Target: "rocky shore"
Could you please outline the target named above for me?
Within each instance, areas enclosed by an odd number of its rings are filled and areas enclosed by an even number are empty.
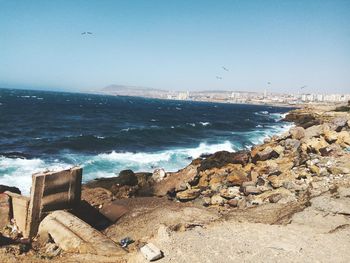
[[[153,173],[135,173],[130,170],[122,171],[118,177],[99,179],[84,184],[81,197],[111,222],[102,228],[97,218],[91,218],[89,223],[100,230],[117,243],[126,236],[132,238],[135,242],[128,246],[128,254],[119,261],[136,262],[146,262],[139,252],[140,245],[151,241],[163,250],[164,256],[159,262],[226,262],[236,260],[266,262],[286,261],[290,262],[313,261],[326,262],[350,262],[350,157],[350,112],[345,105],[342,109],[335,110],[329,107],[305,108],[293,110],[285,117],[296,125],[284,134],[265,139],[264,144],[253,147],[250,151],[228,152],[222,151],[193,160],[188,166],[174,173],[168,173],[162,169],[158,169]],[[62,251],[56,255],[46,256],[42,249],[33,247],[27,251],[21,252],[17,245],[0,247],[0,255],[8,262],[24,260],[39,262],[50,259],[54,262],[70,259],[74,262],[86,261],[86,255],[69,254]],[[323,245],[333,246],[332,252],[327,254],[319,251]],[[97,262],[108,262],[107,258],[93,258]],[[0,237],[2,241],[8,237]]]

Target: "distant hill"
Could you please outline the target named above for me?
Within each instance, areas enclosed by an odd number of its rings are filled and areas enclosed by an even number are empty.
[[[110,85],[100,90],[104,93],[112,95],[127,96],[149,97],[158,98],[166,98],[169,93],[169,91],[144,87],[133,86],[119,85]]]

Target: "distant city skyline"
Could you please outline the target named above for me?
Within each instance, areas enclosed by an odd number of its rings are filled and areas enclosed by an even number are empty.
[[[149,87],[155,89],[186,91],[213,90],[244,91],[294,93],[350,93],[350,0],[291,1],[268,0],[264,1],[198,1],[166,1],[154,0],[144,1],[78,0],[72,1],[58,0],[48,1],[0,0],[0,87],[72,91],[88,91],[100,89],[113,84],[131,86]]]

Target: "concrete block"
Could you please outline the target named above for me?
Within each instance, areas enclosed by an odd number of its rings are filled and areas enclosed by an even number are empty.
[[[46,242],[49,235],[62,250],[71,253],[82,253],[99,255],[104,256],[123,256],[126,252],[103,234],[75,216],[65,211],[59,210],[53,212],[44,218],[39,227],[38,236],[40,242]]]
[[[142,247],[141,247],[140,251],[147,260],[152,261],[159,259],[163,257],[163,255],[162,251],[158,248],[152,243],[149,243]]]
[[[22,232],[23,236],[27,236],[28,234],[27,226],[28,210],[30,200],[29,197],[22,196],[22,195],[6,191],[8,192],[4,192],[9,196],[11,200],[12,210],[12,216],[15,221],[17,226],[18,226],[18,229]]]
[[[3,193],[1,193],[0,196],[0,231],[10,223],[10,199],[8,195]]]

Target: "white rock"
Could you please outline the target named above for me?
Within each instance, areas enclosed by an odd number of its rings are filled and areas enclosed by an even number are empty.
[[[142,247],[141,247],[140,251],[147,260],[152,261],[159,259],[163,257],[163,255],[162,251],[153,244],[151,243],[149,243]]]

